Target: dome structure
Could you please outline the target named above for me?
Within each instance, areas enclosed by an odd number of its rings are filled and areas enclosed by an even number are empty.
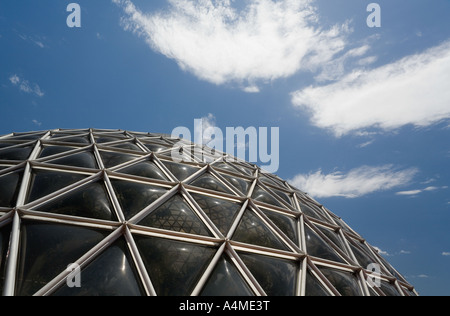
[[[342,295],[417,296],[413,287],[371,246],[341,219],[305,193],[293,187],[275,175],[265,173],[258,167],[225,154],[208,150],[192,143],[161,134],[139,133],[117,130],[58,130],[8,134],[0,137],[0,292],[4,295],[63,295],[254,296],[338,296]],[[174,162],[171,155],[174,149],[183,162]]]

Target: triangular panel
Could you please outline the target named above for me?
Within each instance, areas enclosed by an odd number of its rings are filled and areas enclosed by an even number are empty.
[[[11,224],[2,227],[0,227],[0,293],[2,293],[5,279],[6,267],[7,256],[9,251],[9,247],[11,231]]]
[[[43,158],[58,154],[76,149],[75,147],[63,146],[45,146],[42,150],[38,158]]]
[[[168,181],[168,179],[164,174],[157,166],[154,162],[150,161],[145,161],[125,168],[118,171],[118,172],[142,177],[161,180]]]
[[[59,274],[67,269],[68,265],[74,263],[103,239],[107,236],[107,232],[105,232],[85,227],[27,221],[24,221],[21,228],[19,259],[18,271],[16,283],[16,294],[20,296],[31,296]]]
[[[231,260],[224,254],[219,261],[211,275],[208,280],[201,293],[201,296],[254,296],[254,294],[247,283],[244,280],[237,269],[233,264]]]
[[[282,215],[282,214],[270,211],[262,210],[263,213],[282,231],[294,244],[298,245],[299,242],[298,235],[297,221],[294,219],[288,216]]]
[[[34,170],[32,176],[30,190],[28,195],[27,202],[30,202],[36,200],[73,184],[86,178],[85,175],[55,171],[41,170]]]
[[[226,236],[234,221],[236,216],[241,208],[241,205],[237,203],[216,198],[200,194],[191,193],[191,195],[202,209],[224,236]]]
[[[232,177],[228,175],[222,174],[221,174],[228,182],[236,188],[242,193],[245,195],[243,196],[247,196],[249,190],[251,185],[251,182],[237,177]]]
[[[289,251],[289,249],[264,223],[253,211],[247,209],[244,214],[239,225],[236,230],[234,234],[232,239],[236,241],[265,247],[278,249],[285,250]]]
[[[177,194],[155,210],[151,212],[148,216],[138,223],[140,225],[162,229],[199,235],[211,236],[211,234],[205,225],[186,202],[181,194]]]
[[[229,194],[233,194],[230,190],[217,179],[212,175],[208,173],[202,175],[190,183],[190,185],[202,188],[211,190],[225,193]]]
[[[168,191],[167,189],[151,185],[141,183],[131,182],[120,180],[112,179],[111,182],[115,191],[123,212],[126,220],[128,220],[158,199]]]
[[[116,152],[100,151],[100,155],[104,164],[105,168],[111,168],[124,163],[127,162],[131,161],[139,157],[137,156],[121,153]]]
[[[48,161],[45,162],[47,163],[61,165],[71,166],[85,168],[94,169],[98,169],[98,165],[95,158],[94,154],[91,152],[82,152],[78,153]]]
[[[307,272],[306,279],[305,296],[318,297],[326,296],[330,296],[330,294],[323,286],[318,279],[314,276],[312,272],[308,269]]]
[[[19,193],[23,175],[23,171],[21,170],[19,171],[15,171],[2,176],[0,176],[0,207],[12,208],[16,206],[17,198]]]
[[[280,207],[284,207],[278,200],[269,193],[261,188],[257,185],[254,190],[253,193],[252,197],[254,200]]]
[[[102,253],[91,263],[80,272],[81,280],[81,286],[69,288],[66,284],[53,294],[56,296],[141,296],[146,295],[137,270],[135,266],[130,252],[127,247],[125,240],[121,237]]]
[[[330,246],[318,235],[309,227],[306,224],[304,227],[306,240],[307,252],[309,255],[320,258],[338,262],[345,263],[345,261],[336,253],[334,249]]]
[[[264,290],[268,296],[296,296],[297,277],[299,266],[299,262],[265,256],[245,253],[239,253],[239,256]]]
[[[108,195],[106,188],[102,182],[95,182],[73,191],[62,196],[57,199],[38,207],[37,210],[43,212],[68,215],[82,217],[101,219],[104,220],[117,221],[117,217]]]
[[[163,163],[169,170],[179,181],[183,181],[187,178],[192,175],[199,170],[198,168],[188,165],[179,164],[174,162],[166,161],[162,160]]]
[[[0,160],[8,160],[19,161],[28,159],[28,158],[33,150],[34,149],[34,145],[29,145],[27,146],[11,148],[5,148],[1,150],[0,151]]]
[[[359,284],[358,279],[356,275],[350,272],[334,269],[326,267],[319,267],[320,270],[323,274],[331,283],[342,296],[362,296],[363,294]]]
[[[214,256],[216,249],[211,247],[193,244],[190,243],[152,237],[146,237],[135,235],[134,238],[153,285],[157,294],[161,296],[186,296],[190,295]]]

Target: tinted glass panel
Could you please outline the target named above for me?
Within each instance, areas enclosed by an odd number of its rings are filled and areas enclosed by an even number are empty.
[[[337,253],[321,238],[310,228],[305,224],[305,232],[307,251],[309,255],[324,259],[338,262],[345,263]]]
[[[308,268],[306,279],[306,284],[305,295],[308,296],[318,297],[325,296],[330,296],[329,292],[325,289],[322,285],[311,272]]]
[[[185,201],[181,195],[176,195],[152,212],[138,224],[140,225],[174,231],[207,236],[212,236],[204,224]]]
[[[290,217],[277,213],[263,210],[263,212],[283,233],[297,245],[298,245],[297,223],[296,220],[295,220]]]
[[[200,169],[194,167],[166,161],[162,161],[164,164],[169,170],[179,181],[183,181],[187,178],[192,175]]]
[[[388,296],[401,296],[401,295],[398,291],[395,285],[390,283],[388,283],[384,281],[382,281],[381,284],[381,290]]]
[[[54,160],[48,161],[48,163],[60,165],[64,165],[78,167],[94,169],[97,169],[98,167],[96,160],[93,154],[94,153],[87,152],[83,152],[81,153],[80,153],[61,158],[56,159]]]
[[[13,148],[5,149],[0,151],[0,160],[27,160],[30,155],[34,147],[32,146],[28,146],[26,147]]]
[[[66,269],[68,265],[75,262],[107,236],[107,233],[88,228],[74,226],[24,221],[21,228],[19,260],[16,289],[16,294],[20,296],[27,296],[32,295],[44,286],[55,277]]]
[[[199,187],[206,189],[217,191],[225,193],[232,194],[232,192],[225,187],[222,183],[211,175],[209,174],[205,174],[203,175],[192,182],[189,184],[191,185]]]
[[[319,225],[315,225],[316,228],[318,229],[325,235],[337,246],[342,250],[346,253],[344,245],[339,235],[335,232],[328,229],[324,228]]]
[[[190,295],[212,259],[216,251],[214,248],[165,239],[139,236],[135,235],[134,237],[138,248],[157,294],[161,296],[185,296]]]
[[[64,137],[70,135],[68,134],[55,134],[55,135],[51,137],[51,139],[60,142],[64,142],[80,144],[89,144],[90,142],[89,136],[76,136],[59,139],[59,138]]]
[[[74,147],[58,146],[47,146],[49,147],[45,147],[41,152],[39,156],[39,158],[42,158],[58,154],[75,149]]]
[[[239,253],[240,257],[261,286],[268,296],[295,296],[297,280],[297,273],[299,265],[297,262],[252,254]]]
[[[141,163],[140,163],[120,170],[119,172],[132,175],[149,178],[163,180],[168,181],[167,177],[164,174],[156,165],[154,162],[146,161]]]
[[[138,151],[142,151],[142,149],[140,149],[140,147],[133,143],[127,142],[128,143],[124,143],[112,146],[112,147],[124,149]]]
[[[0,228],[0,293],[2,293],[6,270],[6,262],[9,249],[10,236],[11,232],[11,224],[9,224],[5,226]]]
[[[254,296],[254,295],[249,286],[245,282],[241,276],[237,269],[232,263],[228,256],[223,256],[220,260],[206,284],[202,291],[201,295],[204,296]]]
[[[16,206],[17,198],[19,193],[23,175],[23,171],[17,171],[5,175],[0,177],[0,207],[4,207],[11,208]]]
[[[156,144],[144,144],[149,150],[153,152],[158,153],[165,150],[169,149],[171,147],[168,147]]]
[[[230,176],[223,174],[222,175],[225,179],[242,193],[246,196],[247,195],[250,188],[251,183],[242,179]]]
[[[280,190],[273,189],[274,192],[289,205],[292,205],[291,199],[290,199],[289,195],[282,191],[278,191]]]
[[[124,215],[127,220],[130,219],[139,212],[151,204],[168,191],[167,189],[145,184],[112,179],[111,182],[113,186],[121,206]]]
[[[126,154],[110,152],[106,152],[100,151],[100,155],[104,164],[105,168],[110,168],[121,164],[132,160],[137,158],[137,156],[130,155]]]
[[[281,207],[283,207],[282,204],[277,201],[274,197],[264,190],[262,189],[258,186],[256,186],[252,196],[252,198],[258,201],[269,204]]]
[[[112,246],[107,249],[85,268],[80,272],[80,282],[81,287],[76,287],[70,288],[66,285],[59,289],[54,295],[59,296],[140,296],[145,295],[145,291],[139,279],[138,272],[134,265],[131,255],[123,238],[116,241]]]
[[[285,250],[289,250],[263,222],[258,216],[251,211],[247,209],[233,237],[233,240],[240,242],[257,245],[265,247]]]
[[[191,195],[206,214],[216,226],[222,234],[226,236],[234,221],[237,214],[241,208],[240,204],[232,202],[210,197],[203,195],[199,194],[191,193]]]
[[[34,170],[31,182],[30,191],[26,202],[30,202],[38,199],[55,192],[65,187],[80,181],[87,176],[77,174],[42,170]]]
[[[349,272],[342,271],[329,268],[321,267],[320,270],[325,276],[333,285],[338,291],[341,295],[346,296],[360,296],[363,294],[360,289],[359,284],[357,277],[353,274]]]
[[[117,219],[105,187],[102,183],[97,182],[88,185],[71,193],[67,194],[60,198],[37,208],[38,211],[75,216],[101,219],[106,220],[117,221]]]

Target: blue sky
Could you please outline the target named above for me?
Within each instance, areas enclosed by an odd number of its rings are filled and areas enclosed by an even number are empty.
[[[66,24],[68,1],[44,0],[0,1],[0,134],[58,128],[112,128],[169,133],[178,125],[194,129],[194,118],[207,118],[207,123],[224,130],[228,127],[280,127],[280,167],[277,174],[316,198],[384,253],[392,264],[424,295],[450,295],[450,194],[450,19],[450,0],[378,0],[381,10],[381,28],[369,28],[367,22],[369,1],[356,0],[334,1],[317,0],[239,1],[135,0],[77,1],[81,8],[81,28],[69,28]]]

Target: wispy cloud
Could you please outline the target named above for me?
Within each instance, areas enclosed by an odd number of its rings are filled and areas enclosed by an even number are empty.
[[[43,97],[45,94],[41,89],[38,84],[30,83],[29,81],[19,77],[17,74],[13,74],[15,75],[10,76],[9,81],[15,86],[19,87],[20,90],[26,93],[34,94],[39,97]]]
[[[32,122],[33,124],[39,127],[43,124],[42,123],[35,119],[33,119]]]
[[[124,29],[134,32],[143,38],[153,50],[175,60],[182,69],[191,72],[199,78],[217,84],[236,83],[247,92],[257,92],[259,83],[291,76],[301,70],[311,70],[329,62],[338,53],[344,49],[349,31],[347,22],[324,30],[319,24],[318,13],[311,0],[252,0],[246,1],[243,9],[237,9],[230,0],[203,0],[197,1],[177,0],[168,0],[170,6],[166,11],[155,13],[144,13],[130,0],[111,0],[123,8],[125,15],[122,19]]]
[[[386,165],[382,166],[364,166],[351,170],[347,173],[338,172],[334,172],[330,174],[325,174],[320,170],[316,172],[308,174],[300,174],[288,181],[294,186],[318,198],[338,197],[355,198],[379,191],[384,191],[408,184],[413,178],[417,174],[418,170],[414,168],[400,170],[392,165]]]
[[[450,252],[442,252],[442,256],[450,256]]]
[[[450,41],[416,55],[409,56],[387,65],[370,70],[360,69],[354,70],[332,84],[320,86],[311,86],[292,93],[292,102],[294,106],[306,110],[311,113],[311,120],[314,125],[332,131],[337,137],[347,134],[372,128],[384,130],[392,130],[410,124],[420,127],[430,125],[450,117],[450,90],[447,85],[450,80]]]
[[[401,191],[396,193],[396,195],[415,196],[420,194],[424,192],[430,192],[438,190],[447,189],[448,187],[449,186],[444,186],[438,187],[434,186],[430,186],[423,189],[419,189],[406,191]]]
[[[45,48],[46,47],[44,43],[42,38],[37,36],[28,36],[24,34],[18,34],[18,35],[22,40],[30,42],[36,45],[41,48]]]

